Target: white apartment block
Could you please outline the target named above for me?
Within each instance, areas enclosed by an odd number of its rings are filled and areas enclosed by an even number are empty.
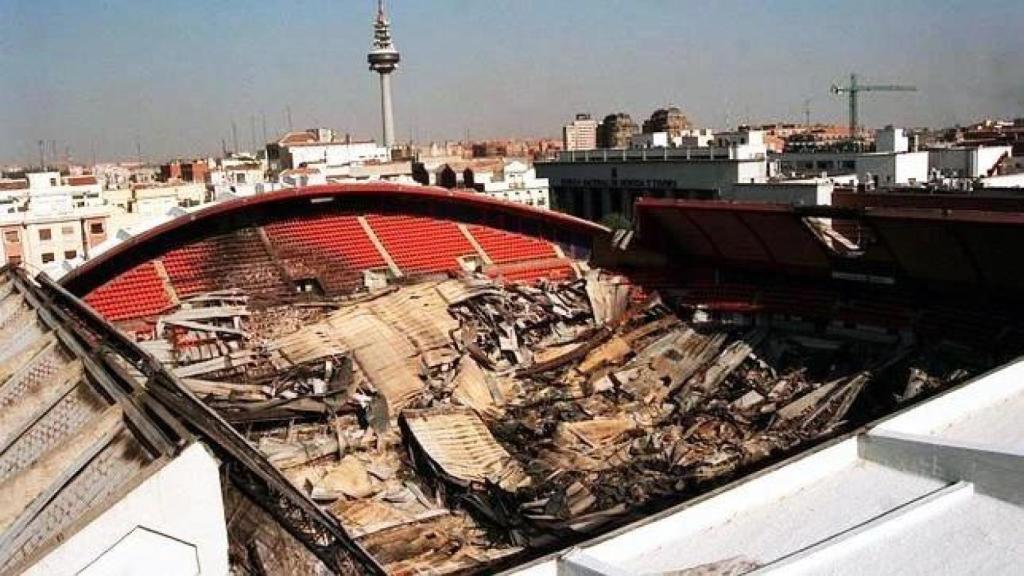
[[[24,265],[32,272],[46,270],[54,277],[60,277],[63,263],[77,261],[90,257],[92,248],[106,239],[111,213],[110,207],[88,207],[61,214],[43,214],[28,212],[0,215],[0,257],[4,263]]]
[[[597,148],[597,132],[599,123],[588,114],[577,114],[575,120],[563,127],[563,150],[591,150]]]
[[[329,176],[332,170],[353,164],[390,162],[391,158],[390,150],[371,141],[356,141],[346,137],[340,137],[331,129],[320,128],[304,131],[287,133],[281,140],[267,145],[267,157],[270,169],[275,172],[308,166],[322,167]]]
[[[493,198],[509,201],[545,209],[549,209],[549,187],[547,178],[538,178],[535,169],[519,161],[512,161],[505,164],[501,174],[502,178],[498,180],[489,179],[477,184],[482,186],[481,192]]]

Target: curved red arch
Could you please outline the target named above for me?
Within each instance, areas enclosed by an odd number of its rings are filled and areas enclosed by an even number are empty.
[[[137,263],[131,256],[144,252],[155,250],[157,246],[170,247],[187,244],[190,238],[175,235],[184,232],[186,228],[201,231],[206,224],[213,226],[237,216],[287,205],[296,206],[304,201],[372,199],[376,203],[376,196],[381,196],[379,204],[399,213],[411,202],[422,208],[425,201],[442,213],[445,209],[471,209],[484,218],[491,216],[507,216],[533,222],[544,228],[592,238],[609,234],[609,229],[592,222],[561,213],[495,199],[476,193],[455,191],[442,188],[381,182],[375,183],[333,184],[281,190],[249,197],[243,197],[211,205],[189,214],[170,220],[129,239],[88,261],[62,278],[60,283],[79,295]]]

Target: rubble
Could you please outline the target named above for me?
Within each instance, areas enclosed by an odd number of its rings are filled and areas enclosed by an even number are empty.
[[[520,466],[493,437],[481,418],[471,408],[443,407],[429,410],[407,410],[402,413],[400,420],[403,436],[408,444],[414,462],[423,462],[433,474],[443,476],[446,481],[471,489],[492,485],[511,492],[528,485],[530,481]]]
[[[766,322],[757,325],[697,322],[654,293],[642,293],[620,278],[592,270],[583,280],[505,285],[480,277],[431,280],[323,302],[253,304],[239,291],[214,292],[182,301],[178,309],[156,320],[155,339],[143,344],[248,438],[292,483],[333,515],[380,563],[393,573],[471,571],[523,550],[564,543],[697,494],[869,417],[880,403],[892,405],[941,389],[969,375],[970,366],[935,366],[925,350],[794,333]]]

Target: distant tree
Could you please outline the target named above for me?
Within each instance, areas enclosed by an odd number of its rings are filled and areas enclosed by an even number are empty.
[[[617,212],[612,212],[607,214],[601,219],[600,223],[605,226],[611,229],[632,229],[632,222],[621,213]]]

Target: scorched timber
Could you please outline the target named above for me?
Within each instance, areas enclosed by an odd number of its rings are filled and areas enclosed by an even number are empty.
[[[902,400],[937,391],[983,367],[936,362],[936,351],[921,345],[898,348],[819,333],[794,333],[757,316],[738,323],[713,322],[654,293],[641,293],[621,278],[592,270],[584,280],[505,285],[477,276],[410,283],[320,303],[255,305],[240,292],[202,295],[189,299],[157,321],[162,332],[145,346],[247,438],[292,485],[336,521],[387,570],[394,573],[482,572],[513,555],[528,556],[617,526],[693,496],[897,407]]]

